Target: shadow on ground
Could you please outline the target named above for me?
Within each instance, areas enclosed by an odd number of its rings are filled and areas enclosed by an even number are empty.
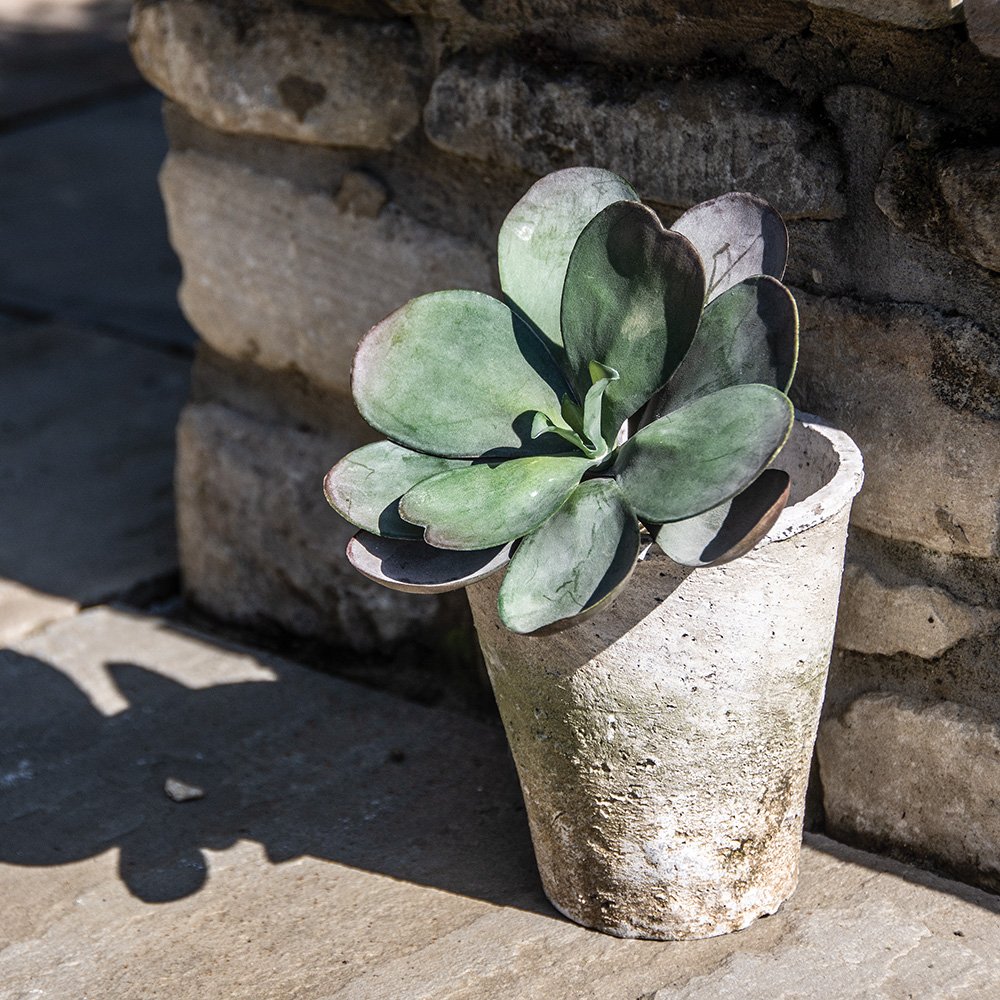
[[[204,850],[222,850],[243,839],[259,842],[273,864],[306,855],[501,904],[553,915],[539,887],[517,782],[500,729],[441,712],[435,712],[280,663],[266,662],[273,679],[191,688],[133,662],[105,663],[105,668],[128,708],[106,716],[64,672],[41,660],[8,650],[0,653],[0,730],[7,735],[0,759],[0,862],[31,866],[56,866],[119,849],[119,876],[132,894],[149,903],[167,903],[197,892],[208,879]],[[164,794],[168,778],[205,791],[202,799],[178,802]]]

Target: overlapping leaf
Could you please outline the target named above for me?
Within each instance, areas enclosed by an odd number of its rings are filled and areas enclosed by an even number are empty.
[[[621,424],[644,404],[667,379],[686,352],[696,332],[704,298],[704,275],[699,255],[684,237],[664,229],[653,212],[639,203],[625,201],[605,207],[582,231],[570,258],[562,295],[562,327],[568,370],[581,399],[591,386],[590,363],[596,361],[617,370],[619,378],[607,386],[603,404],[603,432],[606,440],[613,440]]]
[[[480,549],[503,544],[527,534],[549,517],[563,502],[593,463],[586,458],[539,456],[505,461],[498,464],[480,464],[435,476],[410,490],[400,501],[399,512],[403,519],[425,528],[424,538],[431,545],[447,549]]]
[[[649,422],[693,399],[732,385],[756,383],[772,385],[785,393],[792,382],[798,349],[798,317],[795,302],[787,288],[774,278],[758,275],[736,284],[717,297],[705,308],[696,334],[683,360],[669,381],[650,403],[645,420]]]
[[[790,478],[786,472],[767,468],[756,480],[734,497],[720,505],[696,516],[662,525],[654,534],[658,545],[674,562],[691,567],[716,566],[733,560],[749,552],[767,533],[778,519],[789,498]]]
[[[501,285],[506,297],[528,316],[560,355],[562,344],[560,328],[561,297],[567,267],[574,245],[586,225],[607,205],[624,200],[638,201],[638,196],[629,184],[613,173],[599,168],[575,167],[551,173],[535,183],[510,211],[501,227],[498,243],[498,263]]]
[[[353,391],[358,408],[368,423],[399,444],[436,456],[458,458],[564,450],[568,447],[553,434],[533,442],[529,434],[536,410],[561,422],[560,401],[570,389],[544,344],[504,303],[479,292],[457,290],[429,294],[416,298],[372,328],[360,343],[353,367]]]
[[[712,509],[745,489],[771,461],[789,434],[795,414],[789,399],[773,387],[753,384],[730,387],[693,401],[642,428],[620,448],[612,471],[629,503],[643,521],[658,524],[690,517]]]
[[[587,481],[576,487],[562,506],[538,528],[521,542],[512,560],[500,589],[498,604],[501,619],[508,628],[518,633],[533,633],[561,622],[571,624],[607,605],[626,583],[636,562],[639,546],[639,530],[635,515],[612,479],[600,478]]]
[[[784,272],[788,243],[787,230],[779,214],[763,200],[746,193],[733,192],[696,205],[681,215],[670,229],[683,235],[695,246],[704,264],[707,284],[706,297],[710,301],[745,278],[763,274],[780,279]]]
[[[422,529],[402,520],[398,514],[398,499],[417,484],[439,473],[468,466],[468,461],[442,458],[412,451],[387,440],[366,445],[350,453],[331,469],[324,481],[324,489],[328,502],[349,522],[374,534],[398,538],[420,538]]]

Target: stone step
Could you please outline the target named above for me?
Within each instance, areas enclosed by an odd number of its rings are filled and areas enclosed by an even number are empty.
[[[730,937],[683,944],[614,939],[572,925],[548,906],[538,882],[516,781],[499,726],[418,706],[190,631],[168,620],[102,607],[56,623],[0,653],[0,993],[0,999],[85,997],[257,1000],[556,998],[607,1000],[807,1000],[899,998],[986,1000],[1000,989],[1000,898],[818,837],[806,839],[799,890],[778,914]]]
[[[125,594],[177,572],[172,479],[175,424],[187,390],[189,361],[74,326],[20,322],[0,317],[0,472],[0,642],[9,642],[48,620],[73,613],[75,608]]]

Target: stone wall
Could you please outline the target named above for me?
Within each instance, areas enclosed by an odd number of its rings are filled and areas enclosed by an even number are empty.
[[[791,253],[787,277],[801,305],[802,347],[796,402],[848,429],[864,451],[869,478],[856,504],[835,657],[818,752],[826,827],[837,836],[906,852],[1000,889],[1000,474],[1000,170],[995,138],[1000,120],[1000,25],[994,0],[816,0],[701,0],[316,0],[138,0],[132,24],[133,53],[144,74],[164,92],[172,150],[161,175],[173,242],[184,263],[183,308],[203,339],[192,398],[181,421],[178,480],[182,557],[190,596],[220,616],[375,650],[454,623],[455,603],[393,595],[361,581],[346,568],[341,552],[349,531],[323,504],[319,479],[335,459],[370,436],[351,409],[348,380],[352,349],[367,327],[413,294],[456,285],[495,291],[495,234],[506,209],[540,173],[579,162],[606,166],[627,176],[668,223],[690,204],[733,188],[769,198],[789,222]]]

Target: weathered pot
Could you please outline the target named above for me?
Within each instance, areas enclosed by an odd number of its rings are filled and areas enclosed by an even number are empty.
[[[623,937],[680,939],[708,937],[744,928],[760,915],[774,913],[797,883],[806,784],[830,659],[851,503],[863,480],[861,456],[849,437],[802,413],[777,464],[793,475],[792,499],[773,529],[751,553],[724,566],[693,571],[675,565],[653,546],[611,609],[553,636],[519,636],[503,628],[496,615],[497,575],[469,588],[468,594],[485,659],[519,774],[543,887],[556,908],[578,923]]]

